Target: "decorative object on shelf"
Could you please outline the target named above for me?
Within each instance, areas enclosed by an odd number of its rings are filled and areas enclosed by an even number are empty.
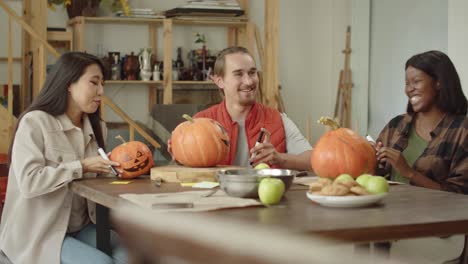
[[[140,66],[140,75],[143,81],[149,81],[151,77],[152,74],[151,69],[151,57],[152,53],[150,48],[144,48],[142,49],[141,49],[138,57]]]
[[[204,46],[206,43],[206,41],[204,33],[202,33],[196,32],[195,34],[194,32],[195,42],[196,43],[200,43]]]
[[[111,65],[114,64],[118,64],[120,61],[120,52],[113,51],[115,52],[108,52],[109,62]]]
[[[111,80],[120,80],[120,52],[108,52],[108,58],[109,64],[111,68]]]
[[[184,67],[184,63],[182,59],[182,48],[180,47],[177,48],[177,53],[176,66],[178,69],[182,69]]]
[[[207,52],[206,47],[207,46],[203,45],[202,50],[202,68],[203,80],[206,80],[208,76],[207,74],[208,72],[206,62]]]
[[[124,66],[124,70],[125,74],[127,80],[137,80],[137,76],[139,65],[138,58],[132,51],[130,55],[127,54]]]
[[[237,1],[233,0],[214,1],[210,0],[198,0],[194,1],[187,1],[188,3],[182,6],[168,10],[164,12],[167,17],[171,17],[202,16],[227,17],[240,16],[245,14],[244,10],[242,10]]]
[[[99,7],[107,8],[115,12],[121,10],[128,16],[130,8],[127,0],[48,0],[48,6],[51,10],[56,11],[55,5],[62,5],[66,8],[69,19],[79,16],[93,17],[96,16]]]
[[[160,75],[159,66],[157,63],[155,66],[154,64],[153,79],[155,81],[160,81]]]
[[[174,65],[176,65],[175,62],[172,70],[172,80],[175,81],[179,80],[179,71],[177,67]]]

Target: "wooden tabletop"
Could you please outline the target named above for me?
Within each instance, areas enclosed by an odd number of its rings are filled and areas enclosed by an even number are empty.
[[[318,234],[337,239],[359,242],[402,239],[407,238],[431,236],[442,236],[468,233],[468,196],[405,185],[391,186],[389,193],[382,204],[361,208],[331,208],[321,206],[309,200],[306,196],[306,186],[293,185],[279,205],[270,207],[255,207],[223,210],[201,213],[205,214],[231,218],[268,225],[286,227],[293,232],[309,234]],[[178,184],[163,183],[160,187],[156,187],[148,178],[142,179],[135,179],[127,185],[109,184],[117,179],[109,178],[75,180],[71,185],[71,189],[76,193],[93,201],[110,208],[115,208],[119,202],[125,200],[118,196],[124,193],[154,193],[194,190],[188,187],[182,187]]]

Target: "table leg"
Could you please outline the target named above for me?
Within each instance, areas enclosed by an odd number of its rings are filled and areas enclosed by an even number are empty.
[[[98,249],[110,256],[112,256],[112,249],[110,243],[110,224],[109,209],[103,205],[97,204],[96,205],[96,244]]]

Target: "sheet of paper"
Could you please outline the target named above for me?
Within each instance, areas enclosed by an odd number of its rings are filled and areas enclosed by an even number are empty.
[[[218,182],[202,181],[204,182],[194,182],[184,183],[180,183],[182,187],[202,188],[210,188],[208,189],[214,188],[220,185],[219,184]]]
[[[110,184],[114,184],[119,185],[128,184],[132,182],[133,181],[112,181],[114,182],[110,182]]]

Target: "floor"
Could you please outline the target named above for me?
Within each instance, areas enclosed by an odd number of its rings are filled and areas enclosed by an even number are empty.
[[[438,238],[428,238],[404,240],[393,242],[390,254],[390,259],[402,260],[402,263],[421,264],[441,264],[446,261],[459,256],[463,247],[464,236],[453,236],[449,238],[442,239]],[[352,256],[354,253],[354,246],[344,245],[342,246],[337,246],[337,250],[342,254]],[[0,264],[11,264],[4,257],[0,252]],[[378,263],[377,259],[376,261],[371,263]],[[175,262],[167,262],[171,264]]]
[[[442,238],[424,238],[398,241],[392,245],[391,254],[391,258],[397,258],[405,260],[409,263],[423,263],[427,264],[432,263],[437,263],[439,264],[457,257],[459,256],[463,248],[464,242],[464,238],[463,234],[458,236],[452,236],[448,238],[440,239]]]
[[[464,235],[458,235],[443,239],[439,238],[425,238],[401,240],[392,242],[392,246],[390,252],[390,260],[400,260],[404,263],[419,264],[441,264],[446,261],[454,259],[460,255],[464,244]],[[337,246],[337,251],[351,257],[354,253],[354,246],[346,245]],[[371,261],[371,263],[379,263],[376,255],[375,257],[374,255],[375,261]]]

